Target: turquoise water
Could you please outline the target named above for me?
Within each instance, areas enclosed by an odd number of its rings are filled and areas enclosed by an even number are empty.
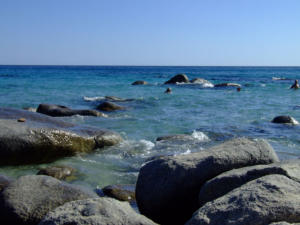
[[[96,101],[85,101],[84,97],[94,97],[113,96],[135,100],[117,103],[127,108],[123,111],[109,113],[109,118],[102,118],[75,116],[62,119],[70,122],[89,125],[112,130],[120,133],[125,141],[120,145],[99,150],[92,154],[62,159],[51,164],[63,164],[75,167],[78,171],[78,179],[71,182],[89,186],[93,188],[118,183],[135,183],[140,166],[150,157],[162,155],[187,154],[191,152],[201,151],[202,149],[234,137],[255,137],[267,139],[276,151],[281,159],[298,158],[300,154],[300,126],[291,126],[269,123],[277,115],[290,115],[300,122],[300,90],[290,90],[293,80],[299,78],[300,72],[300,67],[154,67],[66,66],[0,66],[0,98],[1,106],[17,108],[30,107],[36,107],[41,103],[50,103],[63,105],[77,109],[93,109],[100,103]],[[243,86],[241,92],[237,92],[235,88],[212,88],[199,85],[162,85],[166,81],[178,73],[185,73],[191,79],[198,77],[203,78],[215,84],[225,82],[239,83]],[[26,174],[36,173],[38,168],[46,165],[33,165],[31,166],[7,167],[0,168],[0,172],[15,177]],[[157,137],[171,134],[188,134],[186,140],[172,141],[155,141]],[[132,86],[131,83],[137,80],[146,80],[150,85],[142,86]],[[172,87],[172,94],[163,94],[167,87]],[[289,80],[274,80],[274,77],[287,78]]]

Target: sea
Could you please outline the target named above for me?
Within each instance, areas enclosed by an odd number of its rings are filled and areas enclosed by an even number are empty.
[[[168,155],[183,155],[201,151],[209,147],[237,137],[261,138],[267,140],[275,150],[281,160],[295,159],[300,157],[300,125],[288,125],[271,123],[273,118],[280,115],[290,115],[300,122],[300,90],[289,89],[294,80],[300,78],[300,67],[195,67],[173,66],[0,66],[0,106],[21,109],[27,107],[37,108],[40,103],[45,103],[62,105],[75,109],[94,109],[104,100],[105,96],[115,96],[129,101],[116,102],[126,109],[108,113],[108,117],[77,116],[58,118],[65,121],[111,130],[119,133],[125,141],[116,146],[99,149],[90,154],[64,158],[49,164],[12,166],[0,167],[0,174],[15,177],[30,174],[36,174],[39,169],[51,165],[65,165],[73,167],[77,170],[75,178],[68,182],[96,189],[112,184],[135,184],[141,166],[153,158]],[[237,91],[236,87],[221,87],[217,88],[212,85],[202,84],[187,84],[165,85],[164,83],[178,73],[185,73],[190,80],[194,78],[202,78],[214,84],[225,83],[237,83],[241,85],[241,90]],[[158,137],[175,135],[182,134],[177,138],[157,141]],[[147,81],[149,85],[130,85],[137,80]],[[169,86],[172,90],[171,94],[164,93]]]

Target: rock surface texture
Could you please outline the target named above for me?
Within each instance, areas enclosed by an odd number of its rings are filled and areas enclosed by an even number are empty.
[[[74,125],[42,114],[30,112],[23,110],[4,108],[0,108],[0,165],[9,165],[35,163],[50,162],[62,157],[75,155],[77,153],[81,153],[90,152],[97,148],[114,145],[122,141],[122,138],[116,133],[110,131],[102,130],[95,128]],[[25,118],[26,122],[21,123],[17,121],[20,117]]]
[[[136,196],[137,202],[140,212],[154,221],[161,224],[184,224],[199,207],[198,198],[199,191],[204,183],[222,173],[237,168],[260,164],[269,164],[279,161],[272,147],[265,140],[253,140],[242,138],[237,138],[206,150],[182,156],[170,157],[166,157],[151,161],[141,168],[138,178],[136,188]]]
[[[75,169],[71,167],[67,166],[49,166],[49,167],[41,169],[37,174],[38,175],[44,175],[53,177],[60,180],[66,180],[66,178],[67,178],[74,175],[75,171]]]
[[[226,194],[236,188],[240,187],[248,182],[270,174],[279,174],[284,175],[296,181],[300,182],[300,160],[298,161],[294,161],[286,163],[281,163],[283,164],[278,163],[267,165],[259,165],[241,168],[232,170],[224,173],[206,182],[201,189],[199,195],[199,204],[203,205],[207,202],[211,201]]]
[[[89,199],[70,202],[62,206],[57,208],[53,211],[48,213],[44,218],[38,225],[152,225],[156,224],[149,219],[137,213],[131,208],[127,202],[121,202],[111,198],[99,198],[95,199]]]
[[[192,218],[185,225],[227,225],[231,224],[238,225],[263,225],[278,221],[295,222],[300,222],[300,183],[297,182],[282,175],[268,175],[252,181],[211,202],[207,203],[197,211],[194,214]]]
[[[76,187],[60,181],[52,177],[39,175],[30,175],[21,177],[15,181],[11,182],[0,195],[0,224],[32,225],[38,224],[43,217],[50,211],[67,202],[84,199],[97,197],[97,195],[91,192],[85,191]]]

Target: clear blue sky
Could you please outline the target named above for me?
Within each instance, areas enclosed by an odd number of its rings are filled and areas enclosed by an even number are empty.
[[[159,0],[0,0],[0,64],[79,65],[271,65],[291,65],[300,66],[300,0],[294,0]]]

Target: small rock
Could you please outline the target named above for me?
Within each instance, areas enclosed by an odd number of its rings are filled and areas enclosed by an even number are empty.
[[[133,85],[147,85],[148,83],[148,82],[140,80],[138,81],[136,81],[131,84]]]
[[[111,111],[120,110],[124,110],[125,108],[123,107],[110,102],[104,102],[102,103],[96,108],[103,111]]]
[[[169,80],[165,82],[165,84],[169,84],[184,83],[189,83],[189,81],[188,77],[184,74],[177,74],[177,75],[173,77]]]
[[[106,196],[114,198],[121,201],[126,201],[130,202],[135,201],[135,186],[133,185],[111,185],[104,187],[102,190],[103,192]]]
[[[74,176],[75,169],[71,167],[61,165],[63,166],[50,166],[46,168],[39,170],[40,171],[36,174],[39,175],[45,175],[53,177],[60,180],[65,180],[69,177]]]
[[[293,118],[294,117],[289,116],[281,115],[283,116],[278,116],[273,119],[272,122],[273,123],[280,123],[287,124],[298,125],[299,123],[298,121]]]
[[[222,83],[218,84],[215,84],[214,87],[241,87],[241,85],[236,83]]]
[[[165,92],[165,93],[169,94],[172,93],[172,89],[171,88],[167,88]]]
[[[16,121],[21,122],[26,122],[26,119],[24,118],[20,118]]]

